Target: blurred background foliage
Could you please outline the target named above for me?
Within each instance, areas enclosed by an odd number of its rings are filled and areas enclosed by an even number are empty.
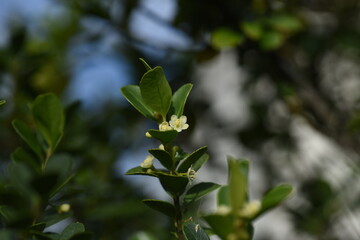
[[[278,182],[289,182],[297,187],[296,196],[284,209],[259,221],[255,240],[277,239],[360,239],[359,143],[360,117],[359,101],[360,93],[360,4],[355,0],[314,1],[310,0],[287,1],[283,0],[206,1],[166,0],[81,0],[55,1],[34,1],[33,15],[18,10],[23,5],[19,4],[2,21],[0,53],[0,98],[8,102],[0,108],[0,180],[5,182],[10,155],[21,143],[10,123],[15,117],[32,124],[28,105],[39,93],[54,92],[67,104],[65,135],[57,150],[58,154],[67,154],[76,160],[76,176],[65,190],[73,210],[73,219],[84,223],[88,231],[94,232],[96,239],[128,239],[138,231],[148,231],[159,239],[167,239],[170,227],[166,220],[141,204],[140,199],[149,194],[145,181],[140,179],[133,184],[131,177],[124,177],[123,172],[141,162],[146,155],[144,147],[148,143],[144,136],[145,130],[149,125],[120,95],[119,88],[127,84],[136,84],[145,70],[137,58],[143,57],[153,66],[162,65],[174,90],[188,81],[195,85],[185,112],[192,126],[184,138],[188,138],[186,147],[193,149],[201,145],[209,145],[211,157],[208,170],[200,173],[210,177],[211,173],[219,179],[225,174],[225,154],[250,158],[254,167],[254,196]]]

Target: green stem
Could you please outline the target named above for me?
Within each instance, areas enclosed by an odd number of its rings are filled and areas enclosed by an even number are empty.
[[[180,203],[180,199],[178,195],[177,195],[173,197],[175,209],[175,217],[174,222],[176,235],[178,240],[185,240],[185,237],[182,230],[183,226],[183,216],[181,207]]]

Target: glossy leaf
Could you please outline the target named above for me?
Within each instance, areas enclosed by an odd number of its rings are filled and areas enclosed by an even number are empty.
[[[144,116],[149,119],[155,121],[155,119],[153,116],[153,111],[145,104],[143,99],[142,99],[139,86],[133,85],[128,85],[123,87],[122,86],[121,91],[122,95],[126,98],[129,103]]]
[[[151,199],[144,199],[146,200],[142,200],[147,206],[168,216],[171,218],[174,218],[175,216],[175,209],[174,205],[168,202],[159,200]]]
[[[41,171],[41,163],[32,152],[26,150],[20,147],[19,146],[11,155],[12,162],[13,161],[19,163],[24,163],[29,166],[30,166],[38,173],[42,172]]]
[[[151,149],[149,150],[148,150],[150,154],[152,154],[155,158],[159,160],[162,165],[166,168],[170,170],[172,170],[174,163],[172,158],[169,153],[164,150],[160,149]]]
[[[196,224],[192,222],[191,222],[183,226],[183,231],[185,235],[187,240],[209,240],[209,237],[199,224]]]
[[[215,190],[221,186],[218,184],[213,183],[209,182],[202,182],[200,183],[195,185],[189,189],[186,193],[184,197],[184,203],[192,203],[197,201],[209,193]]]
[[[228,157],[229,173],[229,182],[230,198],[231,208],[234,214],[235,214],[241,209],[244,204],[246,200],[247,184],[247,180],[242,170],[239,166],[239,161],[236,160],[230,157]]]
[[[42,150],[42,147],[38,140],[36,136],[29,126],[23,122],[19,120],[14,120],[12,123],[13,126],[18,135],[23,139],[34,152],[40,159],[43,159],[44,157]]]
[[[146,71],[148,71],[152,69],[149,65],[143,58],[139,58],[139,59],[142,63],[146,69]]]
[[[291,185],[287,184],[282,184],[273,188],[269,191],[266,193],[262,199],[262,206],[259,215],[270,209],[275,207],[282,203],[285,199],[289,197],[289,195],[293,192],[293,188]]]
[[[179,88],[173,95],[172,100],[171,110],[172,114],[171,115],[173,114],[179,117],[183,114],[184,108],[185,105],[189,94],[191,90],[193,85],[188,83]]]
[[[148,130],[149,134],[154,138],[160,141],[164,144],[172,142],[176,137],[177,137],[178,133],[176,130],[162,131],[156,130],[150,129],[152,130]]]
[[[140,82],[140,89],[141,95],[146,105],[154,111],[158,113],[165,119],[167,114],[170,107],[172,96],[172,92],[169,84],[167,80],[161,67],[155,67],[144,74]]]
[[[61,103],[57,96],[51,93],[47,94],[39,95],[35,100],[32,107],[32,111],[37,128],[45,139],[52,151],[55,149],[63,135],[64,125],[65,122],[64,111]]]
[[[198,171],[203,165],[204,164],[208,161],[209,157],[209,155],[205,153],[205,154],[202,155],[192,166],[192,168],[196,171]]]
[[[200,148],[189,155],[185,158],[178,168],[178,172],[184,173],[188,171],[189,168],[193,165],[195,165],[198,160],[204,155],[207,150],[207,146],[203,146],[205,147]]]
[[[136,167],[135,167],[129,170],[124,174],[129,175],[145,175],[150,176],[157,177],[157,175],[154,171],[150,172],[149,173],[148,169],[140,167],[140,166]]]
[[[211,36],[211,42],[212,46],[216,49],[219,49],[233,47],[240,45],[243,42],[244,38],[242,34],[229,28],[220,28],[214,31]]]
[[[183,176],[178,176],[166,174],[159,174],[158,177],[162,186],[166,192],[167,192],[172,196],[178,195],[179,196],[184,192],[189,181],[187,177]]]
[[[227,236],[231,233],[233,232],[233,217],[230,215],[220,215],[214,214],[212,215],[208,215],[203,217],[205,220],[210,226],[215,234],[219,236],[222,239],[227,239]]]
[[[63,230],[60,236],[59,240],[68,240],[76,234],[81,233],[85,231],[85,228],[83,224],[79,223],[71,223]]]
[[[229,186],[222,186],[219,190],[217,194],[217,203],[218,207],[220,206],[224,206],[231,207],[230,201],[230,197]]]

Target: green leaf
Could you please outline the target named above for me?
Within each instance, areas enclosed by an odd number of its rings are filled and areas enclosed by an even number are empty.
[[[282,203],[285,199],[289,197],[289,195],[293,192],[293,188],[291,185],[287,184],[282,184],[273,188],[265,194],[263,198],[262,199],[262,204],[261,209],[258,215],[259,215],[277,206]]]
[[[218,207],[221,206],[226,206],[230,208],[231,206],[230,201],[230,197],[229,186],[222,186],[219,190],[217,196],[217,203]]]
[[[229,28],[220,28],[214,31],[211,36],[211,42],[212,46],[216,49],[229,48],[234,47],[239,45],[243,42],[244,38],[242,34]]]
[[[148,169],[143,168],[139,166],[137,167],[135,167],[129,170],[124,174],[129,175],[145,175],[150,176],[157,177],[157,173],[154,171],[153,170],[150,174],[148,171]]]
[[[187,177],[183,176],[170,175],[168,174],[162,173],[158,175],[158,177],[162,186],[166,192],[167,192],[172,196],[180,196],[185,190],[189,180],[188,179]]]
[[[189,168],[193,165],[195,165],[198,160],[204,155],[207,150],[207,146],[205,146],[203,147],[198,149],[186,157],[178,168],[178,172],[183,173],[187,172]]]
[[[173,114],[179,117],[183,114],[185,104],[187,100],[189,94],[191,90],[193,85],[189,83],[188,83],[179,88],[173,95],[172,100],[171,110],[170,110],[172,114],[170,115],[174,115]]]
[[[42,172],[41,171],[41,163],[35,156],[32,152],[27,151],[24,149],[20,147],[19,146],[11,155],[12,162],[13,161],[19,163],[24,163],[31,167],[38,173]]]
[[[64,229],[60,236],[59,240],[68,240],[72,238],[75,234],[81,233],[85,231],[85,228],[83,224],[79,223],[71,223]]]
[[[206,233],[199,225],[192,222],[191,222],[183,226],[183,231],[185,235],[187,240],[209,240],[209,237]]]
[[[144,74],[140,82],[140,89],[141,95],[146,105],[152,109],[153,111],[158,113],[165,119],[171,104],[172,92],[169,84],[167,80],[161,67],[156,67],[148,71]]]
[[[274,31],[268,31],[263,34],[261,39],[260,40],[260,46],[265,50],[274,50],[278,48],[283,44],[284,40],[283,35],[282,37],[281,33]]]
[[[69,210],[69,212],[60,214],[57,213],[49,215],[43,216],[41,219],[41,221],[46,223],[46,227],[47,227],[51,226],[59,222],[72,216],[72,214]]]
[[[168,202],[154,199],[145,199],[143,200],[142,200],[147,206],[168,216],[171,218],[174,218],[175,216],[175,209],[174,205]]]
[[[262,35],[263,31],[261,23],[257,22],[242,22],[241,27],[245,35],[251,39],[256,40],[260,39]]]
[[[64,111],[61,103],[57,96],[51,93],[47,94],[39,95],[35,100],[32,107],[32,111],[37,128],[45,139],[49,146],[53,152],[60,141],[63,135],[64,125],[65,122]]]
[[[121,88],[121,92],[122,94],[132,106],[144,116],[149,119],[152,120],[156,121],[156,120],[153,115],[153,111],[145,104],[143,99],[142,99],[139,86],[133,85],[128,85]]]
[[[152,154],[155,158],[159,160],[161,164],[169,170],[172,170],[174,165],[173,159],[172,158],[168,152],[164,150],[160,149],[151,149],[149,150],[148,150],[150,154]]]
[[[270,18],[268,18],[268,22],[275,30],[289,34],[290,33],[296,32],[302,29],[303,27],[303,25],[299,18],[298,18],[295,16],[283,14],[277,14],[279,15],[275,15]]]
[[[195,185],[188,190],[185,195],[184,199],[184,203],[188,204],[191,203],[195,202],[202,198],[204,196],[211,192],[220,187],[220,185],[218,184],[213,183],[209,182],[202,182],[200,183]]]
[[[152,69],[149,65],[143,58],[139,58],[139,59],[143,64],[147,71],[151,70]]]
[[[18,134],[29,146],[40,159],[43,160],[44,156],[42,149],[42,147],[38,140],[36,136],[29,126],[23,122],[19,120],[15,120],[11,122],[14,128]]]
[[[162,131],[156,130],[150,129],[152,130],[148,130],[149,134],[154,138],[160,141],[164,144],[172,142],[176,137],[177,137],[178,133],[176,130]]]
[[[208,215],[203,217],[205,220],[210,226],[215,234],[219,236],[222,239],[227,239],[227,236],[231,233],[233,232],[233,217],[230,215],[220,215],[214,214],[212,215]]]
[[[93,238],[93,234],[90,232],[81,232],[83,233],[78,233],[72,236],[69,240],[92,240]]]
[[[0,106],[6,103],[6,101],[4,100],[0,100]]]
[[[192,168],[196,171],[198,171],[203,165],[204,164],[208,161],[209,157],[209,155],[205,153],[205,154],[202,155],[192,166]]]
[[[241,168],[239,166],[239,161],[234,159],[230,157],[228,157],[229,173],[229,182],[230,198],[231,208],[234,214],[235,214],[241,209],[244,204],[246,200],[247,186],[247,179]]]
[[[46,199],[47,198],[49,197],[51,193],[55,188],[58,182],[58,175],[56,174],[48,174],[44,175],[41,175],[34,178],[31,182],[32,187],[42,196]]]
[[[36,231],[41,232],[45,229],[46,225],[46,223],[42,222],[34,224],[31,226],[30,226],[29,230],[32,231]]]

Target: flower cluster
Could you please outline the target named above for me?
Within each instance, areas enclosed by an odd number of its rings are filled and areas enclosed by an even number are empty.
[[[164,121],[160,124],[159,125],[159,130],[162,131],[175,130],[178,132],[182,132],[180,131],[185,130],[190,126],[185,122],[187,121],[187,117],[183,115],[179,118],[176,115],[172,115],[170,120],[169,122],[165,121]]]

